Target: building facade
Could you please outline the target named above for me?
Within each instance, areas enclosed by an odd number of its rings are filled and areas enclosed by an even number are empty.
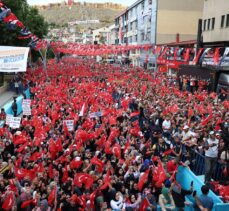
[[[205,0],[204,3],[203,13],[202,22],[202,40],[204,44],[213,43],[217,44],[217,43],[228,46],[229,40],[229,1],[227,0]]]
[[[100,28],[95,30],[94,29],[92,33],[93,35],[93,41],[95,44],[95,42],[99,44],[107,44],[109,43],[109,39],[110,31],[111,31],[109,27],[104,27]]]
[[[198,23],[198,19],[202,18],[203,4],[204,0],[138,0],[126,10],[115,19],[115,26],[117,30],[116,44],[131,45],[141,45],[150,44],[155,45],[169,43],[177,41],[177,35],[179,35],[179,41],[195,40],[197,36]],[[134,53],[140,62],[144,61],[147,54],[151,60],[150,52],[146,52],[142,50]]]

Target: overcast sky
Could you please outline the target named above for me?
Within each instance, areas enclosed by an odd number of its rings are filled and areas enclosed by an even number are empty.
[[[137,0],[78,0],[78,2],[90,2],[94,3],[97,2],[101,3],[108,2],[118,3],[128,5],[128,6],[134,3]],[[64,0],[27,0],[28,3],[32,5],[45,4],[57,2],[60,2]]]

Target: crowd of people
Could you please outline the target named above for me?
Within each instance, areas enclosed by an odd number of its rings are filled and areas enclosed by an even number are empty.
[[[88,210],[141,211],[156,210],[159,205],[162,211],[175,209],[184,210],[184,206],[189,206],[190,202],[186,200],[185,195],[189,195],[193,201],[195,209],[204,211],[211,210],[214,205],[212,198],[208,196],[209,188],[217,160],[221,161],[226,168],[225,181],[228,175],[228,147],[229,105],[227,101],[221,102],[215,93],[209,94],[205,91],[196,91],[192,93],[185,90],[179,90],[179,85],[174,85],[162,74],[152,74],[139,68],[117,67],[110,65],[91,64],[84,61],[70,61],[54,64],[47,66],[48,77],[40,68],[34,71],[28,70],[24,77],[29,85],[32,98],[32,116],[22,116],[21,127],[15,130],[5,124],[0,130],[0,210],[16,210],[35,211],[60,210],[65,211]],[[189,168],[193,165],[193,154],[197,151],[205,156],[205,184],[202,188],[202,196],[195,193],[193,182],[188,190],[184,189],[176,179],[179,165]]]

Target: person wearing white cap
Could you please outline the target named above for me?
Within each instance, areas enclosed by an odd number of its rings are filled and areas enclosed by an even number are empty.
[[[187,142],[191,141],[191,140],[195,134],[190,130],[188,125],[185,125],[183,129],[182,136],[182,142],[185,144],[187,144]]]
[[[209,137],[206,141],[204,145],[205,151],[205,183],[206,183],[210,182],[211,178],[216,166],[217,162],[218,154],[218,150],[219,140],[215,138],[215,132],[210,130]]]

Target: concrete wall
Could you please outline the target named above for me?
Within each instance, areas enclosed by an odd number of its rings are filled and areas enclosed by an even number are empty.
[[[180,35],[180,41],[183,41],[196,39],[197,36],[198,20],[202,17],[203,5],[204,0],[158,0],[157,23],[157,35],[156,40],[157,44],[167,43],[176,41],[176,34],[179,33]]]
[[[203,23],[204,25],[204,20],[206,20],[210,19],[210,27],[209,31],[207,28],[204,32],[203,30],[203,41],[206,42],[228,41],[229,41],[229,28],[227,25],[226,27],[227,17],[227,13],[229,16],[229,0],[205,0],[204,3],[203,15],[202,20],[203,18]],[[224,15],[225,15],[224,25],[225,26],[221,27],[221,16]],[[212,18],[215,18],[215,25],[213,30],[211,26],[212,22]]]

